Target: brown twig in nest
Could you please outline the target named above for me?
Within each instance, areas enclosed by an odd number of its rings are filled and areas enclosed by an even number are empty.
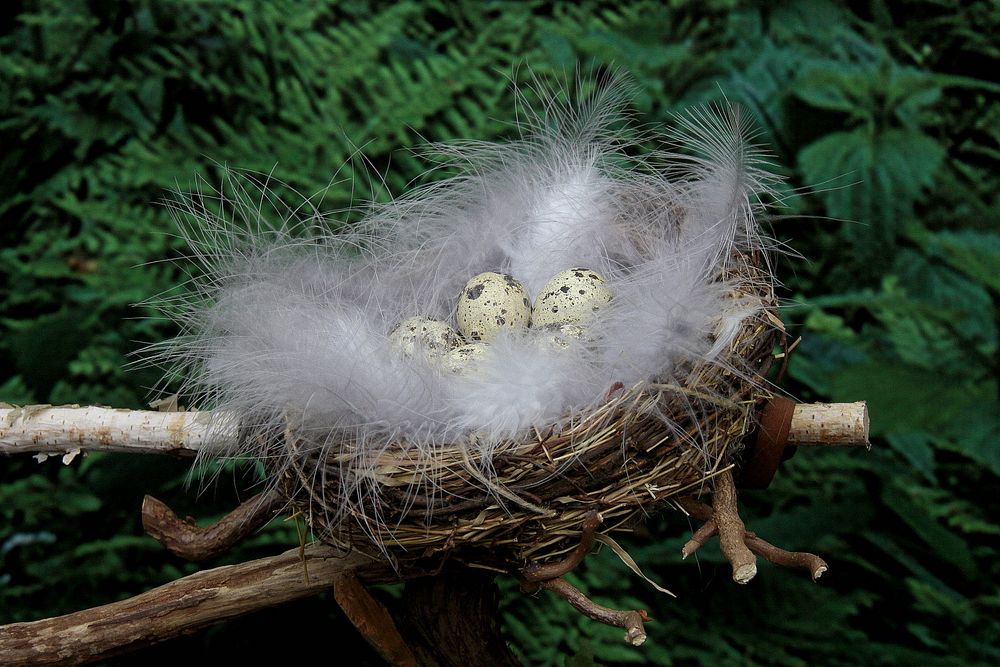
[[[572,570],[583,560],[590,551],[594,544],[596,531],[603,520],[600,514],[596,511],[591,511],[587,516],[584,522],[580,542],[573,551],[559,561],[546,564],[534,563],[523,569],[520,573],[523,581],[535,583],[542,582],[560,577]]]
[[[813,553],[787,551],[764,540],[751,531],[743,531],[742,542],[749,551],[764,558],[770,562],[783,567],[807,571],[815,582],[828,568],[827,562]],[[718,524],[715,518],[713,508],[690,497],[678,498],[678,504],[695,519],[704,522],[683,547],[681,553],[683,558],[690,556],[714,536],[719,534]]]

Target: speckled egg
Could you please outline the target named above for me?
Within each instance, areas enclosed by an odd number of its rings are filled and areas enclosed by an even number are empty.
[[[557,274],[544,285],[535,301],[532,317],[532,326],[539,327],[551,324],[585,324],[594,314],[611,301],[613,294],[600,274],[588,268],[571,268]]]
[[[509,275],[492,272],[485,272],[475,276],[466,284],[459,298],[456,317],[459,329],[467,339],[489,341],[495,338],[502,330],[519,330],[527,327],[531,318],[531,305],[529,296],[523,285]]]
[[[472,342],[460,346],[452,350],[441,359],[444,368],[451,372],[460,374],[466,372],[473,366],[476,361],[483,359],[486,355],[489,347],[486,343],[480,342]]]
[[[538,333],[537,338],[538,343],[545,348],[559,351],[569,349],[573,344],[573,340],[584,340],[586,330],[582,326],[575,324],[564,324],[552,323],[540,327],[541,331]]]
[[[428,358],[437,358],[445,356],[453,349],[462,344],[462,340],[457,331],[445,322],[424,317],[412,317],[402,321],[394,327],[389,336],[390,343],[394,349],[399,350],[404,357],[410,358],[419,350]]]

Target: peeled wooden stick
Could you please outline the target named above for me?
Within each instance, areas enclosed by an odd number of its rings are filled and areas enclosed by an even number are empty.
[[[97,407],[32,405],[19,408],[0,408],[0,454],[31,453],[72,455],[87,451],[100,451],[168,454],[178,456],[193,456],[201,449],[235,435],[235,429],[223,413],[142,411]]]
[[[864,446],[870,449],[869,430],[869,418],[866,401],[851,403],[813,403],[797,404],[794,409],[788,436],[788,444],[804,446]]]
[[[175,412],[143,411],[99,407],[34,405],[17,408],[0,408],[0,454],[30,453],[68,456],[67,462],[80,452],[101,451],[166,454],[185,457],[192,456],[213,444],[218,445],[235,436],[236,426],[231,417],[219,412]],[[869,447],[867,406],[864,402],[833,404],[798,404],[793,414],[787,442],[799,445],[856,445]]]

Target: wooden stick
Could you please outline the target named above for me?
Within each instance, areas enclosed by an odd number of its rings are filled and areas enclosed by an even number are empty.
[[[540,587],[553,592],[586,616],[601,623],[622,628],[626,631],[624,637],[625,641],[634,646],[639,646],[645,642],[647,635],[643,625],[650,620],[645,610],[617,610],[605,607],[594,602],[564,579],[557,578],[541,582]]]
[[[866,401],[851,403],[813,403],[796,405],[792,417],[788,438],[788,444],[804,446],[863,446],[870,449],[869,428],[869,418]]]
[[[204,528],[198,526],[191,520],[182,520],[163,502],[150,495],[144,497],[141,513],[143,526],[146,532],[172,553],[187,560],[199,561],[224,553],[234,544],[267,523],[285,504],[285,499],[274,490],[255,495],[218,521]]]
[[[382,583],[397,580],[388,563],[374,560],[357,552],[346,553],[325,545],[312,544],[302,552],[297,548],[277,556],[199,572],[125,600],[49,619],[0,626],[0,654],[4,665],[80,664],[96,661],[182,635],[221,621],[318,593],[329,588],[339,574],[350,572],[367,583]]]
[[[0,454],[31,453],[74,455],[86,451],[100,451],[166,454],[185,457],[192,456],[212,443],[234,437],[235,427],[222,413],[140,411],[99,407],[33,405],[19,408],[0,408]]]
[[[712,538],[718,535],[718,527],[714,519],[710,519],[705,522],[695,531],[690,539],[683,546],[681,552],[682,559],[685,559],[707,543]]]
[[[586,516],[583,524],[580,542],[566,557],[557,562],[545,564],[533,563],[524,568],[520,574],[523,582],[539,582],[560,577],[566,574],[582,562],[593,547],[596,530],[604,520],[597,511],[590,511]]]
[[[740,584],[747,584],[757,574],[756,557],[744,541],[746,532],[744,524],[738,513],[736,490],[731,470],[726,470],[715,477],[715,488],[712,500],[713,518],[717,528],[722,552],[731,564],[733,580]]]
[[[815,582],[829,569],[827,563],[817,555],[806,552],[795,552],[784,550],[762,539],[753,532],[746,531],[744,538],[746,546],[754,553],[779,566],[807,571]],[[682,549],[682,558],[686,558],[697,550],[718,533],[718,528],[713,517],[713,509],[692,497],[682,497],[677,500],[677,504],[695,519],[704,522]]]
[[[827,563],[820,557],[814,554],[806,552],[791,552],[780,548],[760,538],[754,532],[747,532],[745,538],[748,548],[755,553],[763,557],[770,562],[787,568],[804,570],[809,573],[815,583],[828,569]]]
[[[334,586],[334,594],[335,600],[355,627],[387,663],[399,667],[418,667],[417,659],[397,628],[396,624],[386,607],[376,600],[368,590],[352,572],[342,572],[335,577]]]
[[[185,457],[193,456],[212,445],[227,444],[235,435],[236,426],[230,416],[217,412],[159,412],[96,407],[34,405],[18,408],[0,408],[0,454],[32,453],[62,455],[67,463],[80,452],[101,451],[166,454]],[[788,443],[797,445],[865,446],[870,448],[868,414],[865,402],[834,404],[798,404],[793,414]]]

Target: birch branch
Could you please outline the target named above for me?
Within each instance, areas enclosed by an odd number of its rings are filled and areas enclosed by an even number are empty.
[[[194,631],[225,620],[328,590],[339,575],[350,573],[366,583],[381,583],[397,580],[388,562],[374,560],[357,552],[346,553],[325,545],[313,544],[302,550],[294,549],[277,556],[198,572],[125,600],[53,618],[0,626],[0,654],[4,665],[81,664],[104,659]]]
[[[789,428],[788,443],[801,446],[863,446],[870,449],[869,428],[869,417],[866,401],[851,403],[821,403],[799,404],[795,406]]]
[[[19,408],[0,408],[0,454],[33,453],[71,455],[91,451],[165,454],[184,457],[193,456],[213,443],[234,437],[235,425],[221,413],[203,412],[173,412],[141,411],[100,407],[32,405]]]
[[[81,452],[100,451],[165,454],[186,457],[235,437],[236,426],[230,416],[216,412],[158,412],[96,407],[34,405],[17,408],[0,408],[0,454],[34,453],[69,456],[69,460]],[[799,404],[795,408],[788,438],[789,444],[810,445],[849,445],[869,446],[867,406],[864,402],[839,404]]]

